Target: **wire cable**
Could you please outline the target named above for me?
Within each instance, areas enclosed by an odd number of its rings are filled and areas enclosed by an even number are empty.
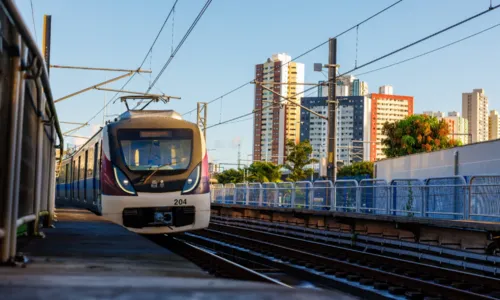
[[[353,69],[343,73],[336,77],[340,77],[353,72],[354,71],[374,63],[388,57],[393,55],[405,49],[409,48],[418,44],[430,38],[434,37],[447,31],[458,26],[470,21],[478,17],[496,9],[500,7],[500,4],[479,13],[461,21],[436,32],[418,40],[407,45],[390,52],[387,54],[381,56]],[[277,104],[273,104],[243,115],[231,119],[211,126],[206,128],[206,129],[217,126],[246,117],[247,116],[263,110],[275,105]],[[317,87],[314,86],[308,89],[294,96],[297,96]],[[491,29],[499,25],[499,24],[494,26],[483,31],[483,32]],[[467,37],[468,38],[474,36],[474,35]],[[474,34],[476,35],[480,33]],[[279,102],[282,103],[283,101]]]
[[[398,4],[404,0],[399,0],[363,20],[355,25],[334,36],[334,38],[337,38],[356,28],[372,19],[393,7]],[[328,40],[319,44],[299,55],[295,57],[291,60],[285,63],[281,64],[280,69],[287,65],[325,45],[330,41]],[[252,83],[256,78],[253,79],[237,87],[221,96],[217,97],[212,100],[207,102],[207,105],[212,103],[226,96],[235,92]],[[196,111],[196,108],[182,114],[182,116]],[[274,67],[272,70],[263,74],[264,76],[274,71]]]
[[[160,35],[164,28],[164,27],[171,15],[173,10],[175,9],[175,5],[177,4],[178,0],[176,0],[173,5],[162,26],[159,31],[150,48],[146,54],[138,69],[139,70],[141,69],[147,59],[148,56],[151,52]],[[91,121],[101,113],[111,102],[115,103],[116,102],[115,98],[117,97],[120,92],[116,92],[114,96],[110,98],[110,100],[94,115],[85,123],[89,123]],[[120,89],[120,90],[124,90],[125,88],[135,76],[135,75],[139,73],[133,73],[131,76]]]
[[[446,48],[471,38],[500,26],[500,23],[473,34],[455,41],[447,44],[426,52],[394,63],[378,68],[372,70],[357,74],[353,75],[357,77],[368,74],[385,69],[401,64],[432,53]]]
[[[186,40],[189,36],[192,31],[195,27],[198,22],[201,18],[212,1],[213,0],[208,0],[188,30],[185,34],[181,41],[179,43],[176,48],[162,68],[158,75],[157,76],[153,81],[153,82],[148,88],[146,92],[147,93],[149,92],[159,79],[162,75],[165,70],[173,59]]]
[[[262,108],[258,109],[254,109],[252,112],[244,114],[234,118],[221,122],[208,126],[205,128],[207,129],[225,124],[229,123],[233,123],[232,122],[248,116],[265,110],[266,109],[274,107],[277,105],[281,105],[286,101],[288,100],[284,99],[279,102],[271,104],[267,106],[263,106]],[[313,86],[301,92],[294,95],[294,96],[298,96],[306,93],[307,92],[318,88],[318,86]],[[289,105],[298,105],[293,102],[291,100]]]
[[[36,42],[38,43],[37,33],[36,29],[35,20],[35,16],[34,11],[33,2],[34,1],[30,0],[32,16],[33,28]]]
[[[427,40],[443,33],[456,27],[466,23],[481,16],[490,12],[500,7],[500,4],[498,4],[470,17],[463,20],[447,27],[429,35],[416,41],[399,48],[386,54],[381,56],[361,65],[354,68],[353,69],[343,73],[342,76],[374,63],[388,57],[393,55]]]
[[[139,69],[142,67],[146,60],[149,54],[152,50],[158,39],[164,28],[173,12],[175,11],[176,3],[177,5],[178,0],[175,0],[175,1],[169,13],[165,19],[162,25],[153,42],[150,48],[146,54],[141,64],[140,65]]]

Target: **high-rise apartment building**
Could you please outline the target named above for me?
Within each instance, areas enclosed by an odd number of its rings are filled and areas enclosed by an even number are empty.
[[[345,75],[337,78],[336,93],[336,97],[345,96],[368,96],[368,84],[365,82],[358,79],[351,75]],[[318,91],[318,97],[328,97],[328,87],[320,85]],[[320,81],[320,83],[324,83],[324,81]]]
[[[371,115],[370,148],[370,160],[374,161],[382,159],[386,157],[382,151],[382,140],[386,138],[386,136],[382,134],[382,128],[385,122],[393,122],[404,119],[408,116],[413,114],[414,108],[414,98],[411,96],[407,96],[384,94],[373,94],[371,96]]]
[[[381,94],[392,95],[393,93],[393,87],[390,85],[386,85],[379,87],[379,94]]]
[[[449,138],[455,140],[459,140],[464,145],[469,143],[468,124],[468,120],[463,117],[462,118],[458,112],[449,112],[447,116],[442,118],[447,121],[449,125]]]
[[[488,113],[488,99],[485,94],[483,89],[475,89],[470,93],[462,93],[462,111],[463,117],[468,120],[468,128],[472,143],[480,142],[488,140],[489,136]]]
[[[347,165],[354,162],[370,160],[370,144],[365,142],[370,139],[370,98],[362,96],[341,96],[337,98],[338,102],[337,119],[337,161],[341,161]],[[327,157],[327,146],[328,138],[327,121],[303,109],[301,112],[301,120],[300,141],[309,140],[313,149],[313,157],[319,159],[323,157]],[[321,115],[327,116],[327,97],[305,97],[300,100],[302,105]]]
[[[453,140],[460,140],[463,146],[464,145],[469,143],[468,126],[468,120],[460,116],[460,113],[453,111],[448,113],[446,116],[444,112],[436,111],[438,112],[430,111],[424,111],[423,114],[429,116],[436,117],[440,120],[444,120],[448,126],[449,133],[448,137]]]
[[[498,113],[496,110],[491,110],[489,116],[488,115],[489,122],[488,120],[489,126],[489,140],[494,140],[500,138],[500,121]]]
[[[300,103],[300,95],[304,89],[304,85],[295,85],[294,83],[304,83],[304,64],[291,61],[291,57],[284,53],[275,54],[264,63],[256,65],[255,70],[255,77],[257,82],[262,82],[264,86],[274,91],[275,93],[265,90],[260,84],[256,84],[255,89],[255,96],[254,107],[257,112],[254,115],[253,159],[273,162],[277,164],[282,164],[287,154],[285,145],[288,139],[298,142],[300,138],[300,107],[292,104],[285,100],[283,105],[276,105],[269,107],[272,103],[280,103],[284,97],[293,102]]]
[[[438,112],[430,111],[425,111],[424,110],[423,115],[425,115],[433,117],[441,118],[445,117],[445,113],[444,112],[436,111]]]

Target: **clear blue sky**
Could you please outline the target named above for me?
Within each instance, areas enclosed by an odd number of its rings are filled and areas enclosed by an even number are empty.
[[[198,101],[209,101],[253,78],[255,64],[263,62],[274,53],[285,52],[293,57],[324,41],[395,1],[391,0],[359,0],[353,1],[313,0],[309,1],[293,0],[214,0],[209,8],[157,84],[162,91],[170,95],[181,96],[183,100],[172,100],[168,107],[183,113],[195,108]],[[120,68],[137,68],[149,48],[174,0],[137,1],[59,0],[46,1],[33,0],[38,43],[41,43],[43,13],[52,15],[52,64]],[[370,92],[377,92],[379,85],[392,84],[396,94],[415,96],[415,112],[426,110],[461,111],[461,93],[483,87],[489,98],[490,109],[500,109],[500,27],[446,49],[395,67],[358,77],[369,84]],[[358,65],[488,8],[490,0],[404,0],[403,2],[359,28]],[[207,136],[211,159],[221,162],[237,162],[237,141],[241,142],[242,160],[251,154],[253,122],[249,120],[208,129]],[[481,30],[500,22],[500,9],[412,48],[359,71],[359,73],[421,53]],[[52,89],[56,98],[118,75],[118,73],[51,69]],[[105,94],[99,91],[91,91],[57,104],[59,119],[65,121],[85,122],[102,107]],[[223,99],[222,104],[218,101],[210,105],[208,123],[213,124],[251,111],[253,107],[253,85],[247,87]],[[204,4],[205,0],[180,0],[175,14],[174,47],[180,40]],[[172,24],[170,21],[153,50],[151,66],[154,78],[170,55],[172,40]],[[354,67],[356,34],[353,30],[338,40],[338,61],[341,73]],[[306,81],[311,82],[324,79],[324,75],[312,72],[314,62],[327,62],[327,45],[298,60],[306,65]],[[30,0],[16,0],[27,25],[33,30]],[[145,91],[150,77],[146,74],[144,79],[137,75],[126,89]],[[107,114],[117,114],[125,109],[124,104],[116,103],[108,108]],[[92,133],[92,128],[86,128],[74,134],[87,136]],[[103,116],[99,114],[90,124],[101,125]],[[119,89],[125,81],[119,81],[108,86]],[[195,113],[184,117],[194,121]],[[63,130],[70,130],[72,126],[62,125]],[[106,93],[108,100],[115,93]],[[500,0],[493,0],[493,5],[499,4]],[[144,67],[150,68],[149,59]]]

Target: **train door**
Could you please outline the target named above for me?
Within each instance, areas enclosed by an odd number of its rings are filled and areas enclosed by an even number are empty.
[[[68,186],[70,183],[71,174],[69,173],[71,168],[69,163],[67,163],[64,165],[65,171],[65,183],[63,189],[64,187],[64,199],[67,201],[69,197],[69,193]]]
[[[79,202],[80,198],[79,200],[79,172],[80,160],[80,156],[75,159],[74,172],[74,197],[75,201]]]
[[[81,197],[84,203],[84,206],[86,206],[87,202],[87,170],[88,166],[87,164],[88,154],[88,150],[86,150],[82,156],[81,166],[80,175],[82,180],[82,184],[81,186],[82,190],[81,193]]]
[[[93,206],[97,208],[98,191],[99,173],[100,169],[99,162],[99,142],[97,142],[94,146],[94,151],[93,149],[94,154],[93,159],[94,168],[93,179]]]
[[[77,198],[76,191],[77,178],[76,175],[76,161],[77,163],[76,157],[73,157],[72,161],[71,162],[72,166],[71,175],[71,202],[76,202],[76,196]]]
[[[94,173],[95,175],[95,180],[96,184],[95,193],[96,204],[98,212],[101,213],[102,211],[102,204],[101,183],[101,179],[102,173],[101,175],[102,165],[102,140],[101,143],[96,143],[95,148],[96,165]]]

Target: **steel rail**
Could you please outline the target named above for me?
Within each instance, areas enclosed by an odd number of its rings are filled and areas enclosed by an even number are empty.
[[[192,260],[195,264],[199,264],[208,268],[217,275],[234,279],[263,282],[290,288],[292,287],[284,283],[260,273],[215,254],[196,246],[176,237],[158,236],[160,237],[151,237],[150,239],[159,245],[175,252],[180,255]]]
[[[215,228],[219,230],[209,229],[201,232],[201,234],[220,239],[225,239],[252,247],[259,246],[268,248],[276,255],[281,255],[301,260],[312,261],[314,265],[322,265],[356,274],[361,274],[375,278],[382,279],[394,284],[424,291],[431,294],[439,294],[454,298],[483,299],[494,299],[489,296],[422,279],[414,278],[421,274],[427,275],[428,279],[436,278],[439,282],[453,281],[465,285],[464,281],[469,284],[488,287],[494,290],[498,290],[500,280],[493,278],[426,265],[359,251],[351,250],[320,243],[281,236],[260,231],[249,230],[228,226],[211,224],[211,228]],[[340,259],[337,257],[348,258],[353,261],[365,262],[362,264],[373,264],[370,267]],[[390,268],[396,269],[400,272],[405,268],[414,272],[402,275]],[[307,249],[307,252],[302,250],[296,249]],[[377,267],[386,268],[383,270]]]
[[[199,232],[194,233],[186,233],[182,235],[181,239],[200,246],[208,248],[229,259],[236,260],[245,260],[250,261],[256,264],[260,264],[270,266],[296,278],[313,283],[315,286],[325,289],[332,289],[341,290],[356,295],[371,299],[387,299],[384,292],[378,291],[361,289],[348,283],[337,280],[324,275],[334,274],[334,270],[322,268],[327,274],[322,274],[305,269],[300,266],[281,261],[262,253],[255,249],[244,249],[236,245],[219,241],[215,239],[205,237]]]
[[[500,262],[500,257],[489,255],[463,251],[455,249],[433,246],[412,242],[374,237],[363,235],[358,235],[353,246],[352,233],[337,232],[311,228],[296,225],[280,224],[265,221],[249,220],[216,216],[212,216],[210,220],[214,223],[218,221],[228,225],[240,226],[246,228],[257,230],[261,230],[287,236],[293,236],[298,238],[307,239],[311,238],[316,241],[321,241],[329,244],[352,249],[362,249],[364,252],[369,251],[376,251],[381,253],[385,256],[393,254],[414,259],[432,261],[439,264],[443,264],[470,270],[489,273],[493,275],[500,274],[498,265]]]

